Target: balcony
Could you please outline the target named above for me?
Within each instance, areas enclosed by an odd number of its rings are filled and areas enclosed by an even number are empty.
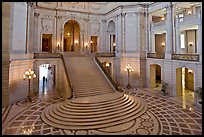
[[[162,21],[155,23],[152,22],[151,25],[152,30],[164,30],[166,27],[166,20],[165,20],[163,21]]]
[[[178,60],[191,61],[195,61],[199,62],[199,55],[197,54],[171,54],[171,59],[174,60]]]
[[[153,53],[147,53],[147,58],[153,58],[160,59],[164,59],[165,58],[165,54],[161,54]]]
[[[193,14],[191,15],[187,15],[182,18],[176,19],[176,22],[178,26],[179,27],[183,25],[195,25],[199,24],[199,22],[201,19],[200,14]]]

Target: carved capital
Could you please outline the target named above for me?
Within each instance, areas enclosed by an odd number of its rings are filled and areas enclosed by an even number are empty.
[[[27,6],[31,7],[36,5],[36,3],[34,2],[27,2]]]
[[[35,18],[36,17],[39,17],[40,14],[38,13],[34,13]]]
[[[173,6],[172,4],[168,4],[165,8],[168,10],[172,10]]]
[[[108,22],[104,19],[102,19],[102,22],[104,23]]]

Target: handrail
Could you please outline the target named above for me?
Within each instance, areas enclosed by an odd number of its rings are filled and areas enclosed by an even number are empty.
[[[34,53],[34,59],[41,58],[60,58],[62,60],[65,70],[66,75],[68,82],[68,84],[71,90],[71,97],[70,98],[74,97],[73,96],[73,87],[69,78],[65,63],[63,55],[60,53]]]
[[[179,54],[175,53],[177,54],[171,54],[171,59],[174,60],[179,60],[192,61],[199,61],[199,54],[187,54],[189,53],[183,54]]]
[[[106,55],[109,55],[107,53],[96,53],[95,56],[95,60],[101,69],[109,80],[115,89],[116,90],[122,92],[123,92],[122,89],[123,88],[120,88],[116,82],[108,72],[103,66],[101,62],[99,61],[98,57],[109,57],[111,57]],[[104,56],[102,55],[104,54]],[[112,55],[110,56],[112,57]]]

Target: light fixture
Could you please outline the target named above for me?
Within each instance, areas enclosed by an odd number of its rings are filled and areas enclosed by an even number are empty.
[[[28,79],[29,85],[28,89],[29,87],[28,93],[28,97],[27,95],[26,102],[30,101],[28,102],[32,102],[30,90],[30,81],[32,78],[36,78],[36,75],[33,70],[29,69],[27,72],[26,70],[23,76],[23,78],[25,81],[27,77]]]
[[[91,44],[94,42],[90,41]]]
[[[75,40],[75,44],[78,44],[78,40]]]
[[[161,45],[164,47],[165,45],[165,43],[163,41]]]
[[[163,17],[160,19],[163,21],[166,19]]]
[[[130,72],[133,72],[133,70],[130,64],[127,64],[125,68],[123,68],[125,69],[123,70],[128,72],[128,83],[127,88],[130,89],[131,89],[130,81],[129,78]]]
[[[116,46],[116,43],[113,43],[113,46]]]
[[[192,11],[190,9],[188,12],[188,15],[191,15],[192,13]]]
[[[88,43],[85,43],[85,47],[88,47]]]
[[[67,35],[70,36],[70,33],[68,31]]]
[[[194,72],[190,69],[188,69],[188,73],[192,73]]]
[[[60,43],[58,41],[57,46],[57,50],[60,51]]]
[[[110,66],[109,62],[106,61],[106,62],[105,66],[108,67]]]
[[[189,42],[189,46],[193,46],[193,43],[191,42]]]
[[[26,127],[22,126],[22,133],[26,135],[31,135],[34,129],[35,129],[34,125],[33,123],[31,127]]]

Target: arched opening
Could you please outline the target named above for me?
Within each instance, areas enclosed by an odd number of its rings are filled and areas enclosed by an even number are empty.
[[[161,66],[156,64],[152,64],[151,66],[150,64],[150,88],[154,88],[161,89]]]
[[[80,52],[80,27],[77,21],[73,20],[70,20],[66,22],[64,26],[64,49],[65,53],[66,51],[71,52]]]
[[[50,92],[54,91],[55,87],[55,78],[56,80],[55,76],[56,78],[55,73],[55,65],[47,64],[43,64],[39,66],[39,95],[45,95],[49,93]]]
[[[111,52],[115,52],[116,48],[116,42],[115,38],[116,40],[115,31],[115,24],[112,19],[108,24],[108,28],[109,42],[109,51]]]
[[[184,108],[186,107],[186,103],[190,104],[194,104],[194,99],[195,101],[194,96],[194,74],[193,70],[192,70],[188,68],[182,67],[184,68],[177,68],[176,71],[176,97],[181,98],[183,102],[183,106]]]

